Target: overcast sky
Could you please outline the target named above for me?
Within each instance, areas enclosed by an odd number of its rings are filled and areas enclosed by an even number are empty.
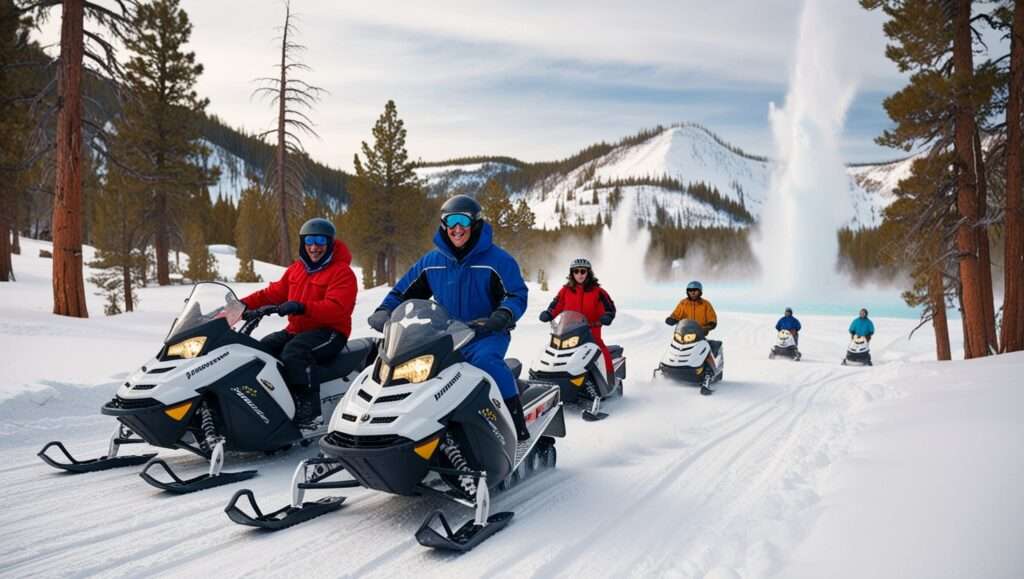
[[[324,0],[292,0],[292,10],[298,14],[298,41],[308,47],[303,60],[313,69],[300,77],[329,91],[312,115],[321,138],[307,138],[306,147],[317,160],[350,171],[353,157],[388,99],[394,99],[409,131],[408,148],[412,159],[432,160],[479,154],[511,155],[528,161],[556,160],[600,140],[613,141],[646,127],[682,121],[697,121],[750,152],[772,155],[769,103],[783,104],[795,50],[802,0],[530,1],[341,2]],[[268,103],[250,97],[256,77],[273,76],[279,47],[274,44],[285,11],[282,0],[181,0],[194,25],[191,47],[205,68],[197,90],[211,101],[208,110],[235,126],[254,131],[271,127],[274,113]],[[844,154],[850,162],[896,158],[899,153],[878,147],[871,141],[889,123],[880,102],[905,82],[885,56],[881,14],[865,12],[854,0],[818,0],[832,12],[836,25],[830,26],[844,52],[837,64],[857,87],[843,139]],[[57,24],[55,17],[49,24],[48,36]]]

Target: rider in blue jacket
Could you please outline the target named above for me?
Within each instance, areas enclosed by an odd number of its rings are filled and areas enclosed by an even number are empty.
[[[488,373],[496,382],[515,423],[519,440],[529,439],[516,380],[503,360],[510,343],[510,331],[526,309],[528,290],[515,259],[492,241],[492,227],[481,218],[481,207],[473,198],[459,194],[445,202],[441,209],[441,224],[433,239],[435,247],[412,266],[389,293],[367,321],[371,327],[381,332],[392,310],[405,300],[434,298],[455,319],[468,323],[474,322],[481,329],[476,338],[460,350],[468,362]]]
[[[849,327],[849,331],[851,339],[855,336],[863,336],[870,342],[872,336],[875,330],[872,321],[868,317],[868,311],[863,308],[859,312],[859,316],[852,321]]]
[[[793,316],[793,312],[791,308],[787,307],[784,312],[784,316],[780,318],[775,327],[776,331],[788,330],[794,338],[794,342],[798,344],[799,339],[798,334],[801,329],[801,325],[798,319]]]

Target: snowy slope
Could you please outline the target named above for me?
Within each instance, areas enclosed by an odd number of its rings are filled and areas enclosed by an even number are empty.
[[[703,127],[693,124],[682,124],[665,129],[640,144],[619,146],[607,154],[564,175],[555,175],[525,191],[513,192],[515,197],[526,197],[537,216],[537,228],[556,228],[563,217],[555,208],[564,208],[564,219],[568,223],[594,223],[600,213],[607,215],[607,198],[612,189],[598,184],[630,179],[670,177],[684,184],[703,183],[713,186],[724,197],[742,205],[757,219],[769,192],[773,171],[778,168],[774,162],[755,156],[742,154]],[[854,213],[850,225],[855,228],[880,225],[883,210],[892,200],[892,192],[898,181],[908,175],[911,159],[899,162],[849,167],[849,191]],[[692,226],[713,225],[738,227],[746,225],[729,214],[687,194],[647,186],[629,189],[638,196],[634,215],[643,222],[652,223],[658,206],[670,216]],[[459,179],[464,183],[483,183],[494,173],[478,164],[432,168],[422,175],[436,183],[445,178]],[[596,189],[598,204],[593,203]]]
[[[249,165],[242,159],[223,148],[203,139],[203,144],[210,149],[210,154],[207,160],[207,167],[219,167],[220,173],[218,181],[208,189],[212,200],[216,201],[220,196],[230,200],[237,205],[243,191],[254,184],[250,177],[262,178],[263,170]]]
[[[263,534],[231,524],[221,509],[240,484],[172,498],[145,485],[130,468],[69,477],[51,470],[33,455],[45,441],[60,438],[83,457],[103,453],[112,423],[96,409],[112,396],[120,379],[155,351],[189,289],[180,286],[142,289],[142,310],[133,314],[76,320],[50,316],[48,264],[29,249],[14,259],[20,282],[0,285],[0,350],[3,354],[0,409],[0,458],[4,508],[0,510],[0,576],[182,576],[523,577],[1019,577],[1024,559],[1016,544],[1024,533],[1024,456],[1018,450],[1024,427],[1015,412],[1024,402],[1017,378],[1024,369],[1024,354],[979,361],[929,362],[934,348],[927,331],[906,340],[914,320],[876,318],[875,368],[840,367],[847,317],[803,316],[803,362],[768,361],[774,316],[721,312],[717,334],[728,352],[726,379],[712,398],[649,376],[671,333],[661,322],[665,312],[623,309],[604,337],[624,346],[628,361],[626,397],[606,406],[612,417],[600,423],[583,423],[575,410],[567,416],[568,437],[559,441],[558,468],[494,499],[494,509],[516,511],[512,525],[470,554],[455,557],[425,550],[412,537],[422,518],[439,506],[461,522],[466,511],[427,499],[349,490],[345,509],[277,534]],[[227,469],[258,468],[261,475],[247,483],[268,506],[284,504],[294,463],[314,453],[312,448],[279,455],[229,455]],[[550,297],[533,286],[529,309],[515,333],[510,353],[530,364],[548,338],[536,315]],[[355,315],[354,335],[368,335],[364,320],[383,296],[385,287],[361,292]],[[204,470],[204,463],[182,452],[161,452],[189,477]],[[239,293],[258,287],[233,285]]]
[[[489,179],[498,174],[517,170],[517,167],[505,163],[491,162],[484,162],[454,165],[432,166],[419,167],[415,169],[416,174],[424,184],[429,194],[436,195],[450,195],[457,191],[476,190],[482,187]]]

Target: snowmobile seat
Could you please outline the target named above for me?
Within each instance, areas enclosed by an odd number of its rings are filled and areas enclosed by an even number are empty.
[[[326,364],[318,365],[320,383],[346,376],[355,369],[362,369],[364,360],[369,356],[373,345],[372,341],[365,339],[355,339],[348,342],[341,352]]]
[[[623,357],[623,347],[619,345],[608,345],[607,347],[612,358],[615,359]]]
[[[548,392],[551,386],[532,385],[524,381],[519,381],[521,403],[524,408],[528,408],[531,403]]]
[[[522,372],[522,363],[518,359],[514,358],[506,358],[505,361],[506,366],[509,368],[515,378],[519,378]]]

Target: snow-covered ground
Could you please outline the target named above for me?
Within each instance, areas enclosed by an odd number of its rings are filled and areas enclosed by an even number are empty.
[[[19,282],[0,285],[0,575],[12,577],[116,576],[501,577],[1024,577],[1024,514],[1023,391],[1019,386],[1024,354],[1007,355],[980,361],[932,363],[933,345],[927,329],[906,340],[914,320],[879,317],[873,348],[876,367],[841,367],[848,317],[803,316],[802,362],[768,361],[775,316],[721,312],[717,335],[727,349],[726,379],[712,397],[649,376],[670,336],[663,311],[623,310],[604,336],[625,346],[628,370],[624,399],[608,404],[609,420],[587,424],[571,409],[557,468],[495,498],[495,509],[516,511],[514,523],[469,554],[456,556],[425,550],[412,538],[418,524],[439,502],[349,489],[343,510],[272,535],[231,524],[222,509],[239,484],[172,498],[144,484],[131,468],[69,476],[45,466],[34,454],[47,440],[61,439],[80,456],[102,455],[113,422],[97,412],[123,377],[155,352],[189,289],[181,286],[143,289],[140,311],[106,319],[99,297],[89,297],[93,318],[81,320],[50,316],[49,261],[35,257],[43,243],[23,240],[24,253],[13,261]],[[293,465],[315,451],[307,448],[285,454],[230,456],[227,469],[259,468],[260,476],[246,483],[268,507],[285,504]],[[550,298],[533,285],[529,310],[515,333],[511,353],[529,365],[546,340],[546,328],[535,316]],[[368,335],[365,319],[383,296],[383,287],[360,292],[353,334]],[[205,470],[205,463],[186,453],[163,451],[189,477]],[[461,521],[466,515],[460,508],[441,507]],[[267,333],[284,325],[276,319],[259,329]],[[230,252],[215,249],[224,269]],[[231,284],[241,294],[259,286]]]

